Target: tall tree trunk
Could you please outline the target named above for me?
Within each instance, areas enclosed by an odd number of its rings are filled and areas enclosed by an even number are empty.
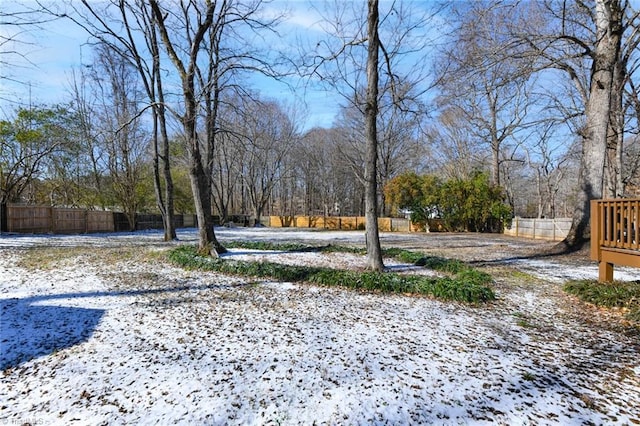
[[[174,190],[173,179],[171,175],[170,150],[169,138],[167,132],[163,93],[161,87],[159,87],[159,97],[160,101],[159,114],[160,133],[162,142],[162,153],[161,157],[162,161],[162,175],[165,185],[164,207],[165,213],[163,216],[164,224],[164,240],[168,241],[177,239],[175,225]]]
[[[153,108],[154,121],[153,130],[153,164],[154,186],[157,204],[163,220],[164,234],[164,241],[171,241],[177,239],[175,227],[174,196],[173,181],[171,175],[169,145],[164,108],[161,100],[158,105]],[[162,187],[162,182],[164,182],[164,193]]]
[[[214,17],[215,3],[206,2],[206,9],[202,15],[203,20],[193,27],[195,31],[193,35],[189,35],[190,41],[188,63],[183,62],[177,52],[176,47],[170,39],[165,22],[166,17],[161,9],[158,0],[149,1],[154,18],[167,54],[178,72],[182,83],[182,92],[185,110],[181,119],[190,161],[189,173],[195,208],[198,221],[198,232],[199,238],[198,251],[203,254],[210,254],[215,257],[227,250],[216,240],[211,212],[211,194],[209,162],[204,166],[197,129],[197,98],[195,88],[195,80],[198,56],[202,48],[203,39],[211,27]]]
[[[621,5],[621,0],[596,0],[596,11],[595,15],[596,31],[596,36],[590,82],[590,91],[586,109],[586,124],[582,134],[582,149],[579,179],[579,189],[571,228],[568,235],[563,244],[568,250],[578,250],[590,240],[590,200],[603,197],[603,189],[604,171],[607,146],[607,138],[611,115],[612,85],[615,65],[620,55],[623,11]]]
[[[621,57],[616,63],[614,69],[612,88],[610,132],[610,143],[615,145],[614,155],[612,168],[615,172],[614,179],[614,197],[623,197],[625,192],[625,186],[623,172],[624,125],[624,112],[623,107],[624,87],[627,76],[626,71],[628,66]]]
[[[365,164],[365,200],[367,268],[376,271],[382,271],[384,267],[379,236],[378,217],[377,160],[378,155],[377,142],[377,126],[376,121],[378,110],[378,64],[379,42],[378,27],[379,21],[378,0],[368,0],[368,39],[367,78],[368,84],[365,111],[366,157]]]
[[[163,83],[162,82],[159,51],[155,29],[152,27],[150,37],[151,46],[154,52],[153,65],[153,80],[151,84],[157,89],[158,104],[154,106],[154,113],[157,114],[157,123],[159,127],[159,135],[161,142],[161,147],[154,153],[156,163],[159,158],[162,162],[162,177],[165,185],[163,197],[159,186],[157,190],[157,198],[160,205],[164,224],[164,240],[169,241],[177,239],[174,217],[175,217],[174,204],[174,190],[173,179],[171,175],[170,148],[169,138],[167,130],[166,113]],[[157,179],[159,184],[160,172],[156,170]],[[154,139],[159,136],[154,131]],[[149,91],[153,94],[153,88]]]
[[[199,242],[198,251],[203,254],[209,254],[215,257],[227,251],[217,240],[214,230],[214,226],[212,214],[211,191],[211,185],[209,175],[203,165],[203,161],[196,126],[196,110],[195,95],[193,99],[189,99],[185,106],[186,110],[183,124],[187,134],[190,162],[189,173],[195,208],[198,221],[198,228]]]

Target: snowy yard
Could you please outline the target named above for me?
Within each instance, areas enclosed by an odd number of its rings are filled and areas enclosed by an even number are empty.
[[[310,425],[415,424],[563,424],[640,424],[640,331],[624,324],[620,315],[591,307],[562,292],[561,283],[572,278],[597,277],[597,265],[581,257],[529,258],[550,243],[497,236],[458,234],[384,234],[382,243],[473,262],[494,276],[497,301],[486,305],[473,306],[405,295],[384,295],[297,284],[259,281],[179,269],[163,261],[158,252],[196,239],[195,229],[179,230],[180,243],[163,243],[160,232],[82,236],[0,236],[1,350],[0,424],[191,424],[195,425],[262,424]],[[312,244],[364,244],[363,232],[322,232],[264,229],[219,229],[220,240],[296,241]],[[235,249],[227,256],[340,267],[362,267],[363,259],[355,255],[308,253],[269,253]],[[640,270],[616,268],[616,279],[640,280]],[[395,270],[412,268],[387,261]]]

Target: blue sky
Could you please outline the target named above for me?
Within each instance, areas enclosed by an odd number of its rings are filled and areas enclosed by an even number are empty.
[[[72,71],[91,62],[92,48],[85,44],[89,36],[80,28],[67,20],[58,20],[46,24],[41,28],[22,33],[19,37],[22,43],[9,43],[1,47],[2,51],[17,50],[25,57],[13,54],[6,57],[10,65],[0,65],[0,109],[0,118],[10,117],[16,108],[22,106],[60,103],[69,99],[69,89]],[[306,108],[298,108],[306,111],[303,128],[316,126],[330,127],[337,111],[340,100],[333,93],[320,89],[296,90],[294,97],[289,87],[265,78],[256,77],[253,85],[263,96],[301,105],[307,104]],[[286,22],[279,31],[287,36],[273,41],[279,44],[295,43],[294,34],[304,34],[309,37],[319,36],[323,33],[320,26],[321,16],[305,1],[282,1],[278,0],[268,5],[276,12],[287,8],[290,12]],[[0,0],[0,7],[6,10],[14,6]],[[0,29],[5,37],[13,29],[5,27]]]
[[[10,66],[2,66],[0,84],[0,119],[10,116],[17,107],[22,106],[60,103],[70,98],[69,89],[72,71],[80,69],[82,64],[91,64],[92,48],[85,44],[89,36],[80,28],[65,19],[44,24],[42,28],[23,33],[19,37],[25,43],[1,46],[1,50],[15,49],[24,54],[25,58],[15,55],[8,55]],[[252,79],[253,88],[263,96],[294,104],[304,130],[315,126],[330,127],[343,101],[339,95],[330,89],[311,84],[309,80],[288,79],[289,84],[297,87],[294,93],[287,86],[259,76]],[[284,9],[288,10],[286,22],[277,29],[283,38],[274,36],[274,40],[267,40],[267,44],[294,51],[297,38],[313,40],[325,37],[321,14],[316,8],[324,10],[324,3],[320,1],[302,0],[273,0],[268,6],[267,14],[278,14]],[[366,8],[366,1],[355,0],[337,3],[350,8]],[[433,0],[406,1],[419,6],[433,4]],[[7,10],[15,5],[4,0],[0,0],[0,8]],[[23,4],[34,5],[33,0],[18,0]],[[4,36],[11,28],[0,28]],[[381,0],[381,13],[384,7],[386,0]]]

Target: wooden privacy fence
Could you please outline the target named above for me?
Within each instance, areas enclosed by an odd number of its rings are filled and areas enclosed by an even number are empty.
[[[49,233],[70,234],[77,233],[114,232],[114,212],[88,210],[68,208],[57,208],[42,206],[7,205],[7,231],[25,233]]]
[[[20,233],[45,233],[68,234],[129,231],[130,225],[124,213],[119,212],[26,205],[10,204],[2,207],[0,214],[3,218],[0,231]],[[364,230],[366,221],[364,217],[282,216],[261,217],[260,224],[270,227],[320,228],[334,230]],[[379,218],[378,222],[381,232],[410,232],[421,231],[420,227],[403,218]],[[156,214],[136,214],[136,230],[159,229],[163,228],[162,216]],[[196,216],[191,214],[177,214],[174,218],[176,228],[197,226]],[[245,216],[231,216],[233,222],[246,224],[250,223]],[[214,223],[219,224],[221,218],[213,216]]]
[[[262,224],[269,227],[318,228],[332,230],[365,230],[366,217],[358,216],[350,217],[342,216],[268,216],[266,221],[261,219]],[[380,232],[414,232],[419,229],[412,224],[409,219],[399,218],[378,218],[378,224]]]
[[[638,228],[640,224],[640,199],[616,199],[612,200],[591,200],[591,259],[599,262],[599,281],[604,282],[613,281],[613,264],[640,268],[640,245]]]
[[[544,239],[554,241],[561,241],[567,236],[571,227],[572,219],[568,218],[547,219],[523,218],[516,217],[512,219],[510,228],[505,228],[504,233],[506,235],[539,239]]]
[[[125,215],[119,212],[41,206],[9,204],[1,207],[1,231],[20,233],[44,233],[67,234],[109,232],[130,231],[130,226]],[[136,230],[153,229],[163,229],[162,217],[157,214],[136,214]],[[187,214],[175,215],[174,221],[176,227],[192,227],[197,225],[195,215]]]

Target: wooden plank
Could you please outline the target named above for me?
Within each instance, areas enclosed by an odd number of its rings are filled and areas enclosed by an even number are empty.
[[[634,250],[614,249],[603,249],[601,255],[601,261],[612,263],[614,264],[640,268],[640,253]]]
[[[640,200],[635,200],[633,203],[633,221],[631,224],[631,247],[635,250],[640,250],[640,229],[637,227],[640,226]]]
[[[591,220],[590,224],[591,228],[591,237],[590,256],[591,260],[600,261],[600,248],[602,244],[602,240],[601,233],[602,230],[601,225],[602,221],[601,219],[602,215],[601,204],[596,200],[591,200],[590,204],[591,214]]]
[[[598,281],[601,282],[612,282],[613,280],[613,265],[614,264],[602,261],[600,262],[599,263],[599,274]]]
[[[87,220],[86,229],[88,233],[95,232],[114,232],[115,230],[113,216],[113,212],[107,211],[97,211],[93,210],[87,212]]]
[[[40,206],[7,205],[7,227],[9,232],[32,233],[47,233],[51,231],[52,227],[50,211],[50,207]]]

